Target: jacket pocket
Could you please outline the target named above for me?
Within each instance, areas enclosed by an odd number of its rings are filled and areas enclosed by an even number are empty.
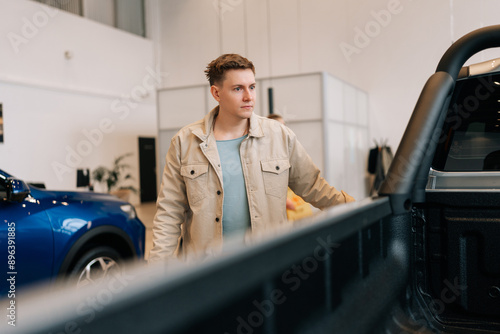
[[[261,165],[264,184],[266,194],[280,198],[287,195],[288,184],[289,172],[290,165],[288,160],[272,160],[268,161],[261,161]]]
[[[184,179],[186,186],[186,190],[189,203],[193,204],[201,200],[207,196],[208,190],[208,164],[197,164],[195,165],[189,165],[181,166],[180,172]]]

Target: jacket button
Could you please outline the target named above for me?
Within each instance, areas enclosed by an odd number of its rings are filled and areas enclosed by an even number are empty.
[[[217,222],[221,221],[220,220],[218,217],[214,220]]]
[[[221,193],[221,191],[219,189],[217,192],[217,195],[220,195]]]
[[[281,168],[278,166],[276,166],[276,170],[279,170]]]
[[[193,170],[192,169],[190,173],[191,175],[195,174],[195,171]]]

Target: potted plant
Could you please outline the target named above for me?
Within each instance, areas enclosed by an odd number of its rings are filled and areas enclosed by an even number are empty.
[[[126,185],[124,181],[134,179],[130,173],[131,166],[123,161],[123,160],[134,153],[126,153],[116,158],[111,169],[103,166],[97,167],[92,173],[92,179],[96,182],[105,185],[107,192],[118,197],[123,200],[128,201],[131,192],[137,193],[137,189],[131,185]]]

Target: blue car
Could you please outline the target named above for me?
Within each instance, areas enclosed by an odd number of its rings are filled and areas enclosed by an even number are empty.
[[[44,281],[53,281],[70,276],[75,278],[78,286],[89,284],[109,274],[120,266],[121,261],[144,258],[145,238],[145,226],[136,216],[136,212],[132,205],[111,195],[88,192],[49,191],[29,185],[5,172],[0,169],[0,272],[2,277],[0,281],[0,297],[12,296],[25,286]]]

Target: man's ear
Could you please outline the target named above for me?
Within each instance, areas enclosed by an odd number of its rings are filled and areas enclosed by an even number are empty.
[[[217,85],[212,85],[210,88],[211,93],[215,100],[219,102],[220,102],[220,97],[219,93],[220,93],[219,87],[215,86]]]

